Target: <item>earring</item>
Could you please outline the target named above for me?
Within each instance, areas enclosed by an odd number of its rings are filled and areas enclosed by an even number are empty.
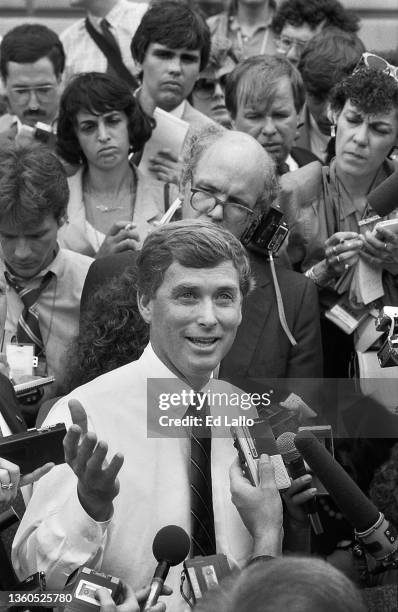
[[[330,128],[330,130],[331,138],[335,138],[336,136],[336,125],[334,124],[332,124]]]

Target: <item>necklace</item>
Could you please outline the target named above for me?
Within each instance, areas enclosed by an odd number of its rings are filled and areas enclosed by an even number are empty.
[[[135,179],[134,174],[131,170],[127,180],[125,180],[117,195],[115,195],[101,192],[90,187],[87,176],[84,177],[83,182],[83,199],[99,212],[105,214],[120,210],[132,209],[133,212],[135,200]],[[109,204],[109,201],[113,201],[115,204]]]

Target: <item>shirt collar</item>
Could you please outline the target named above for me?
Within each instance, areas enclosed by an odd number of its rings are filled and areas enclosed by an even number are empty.
[[[119,23],[122,10],[123,10],[123,1],[121,0],[103,17],[97,17],[88,12],[87,16],[92,25],[100,32],[101,32],[100,22],[105,18],[110,25],[114,27]]]
[[[241,30],[241,27],[236,15],[231,15],[229,18],[229,30],[237,32],[235,31]],[[272,13],[270,17],[268,20],[267,20],[258,24],[256,29],[253,33],[253,34],[259,31],[267,29],[270,25],[272,21],[274,15]]]
[[[172,115],[180,119],[182,119],[184,112],[185,112],[186,100],[183,100],[176,108],[171,111],[169,111],[171,115]]]

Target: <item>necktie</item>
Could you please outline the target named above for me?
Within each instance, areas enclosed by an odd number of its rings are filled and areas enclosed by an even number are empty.
[[[110,28],[110,24],[106,19],[102,19],[100,23],[101,32],[104,38],[108,44],[113,50],[118,57],[122,61],[121,53],[120,48],[117,41]],[[107,65],[106,73],[116,77],[118,76],[115,71],[109,63]]]
[[[44,355],[44,347],[39,324],[39,317],[36,306],[40,295],[50,282],[55,275],[53,272],[47,272],[41,282],[39,287],[29,289],[22,286],[7,272],[5,272],[5,277],[8,283],[16,292],[20,298],[24,306],[23,310],[18,321],[17,330],[17,343],[33,343],[35,348],[35,355]]]
[[[192,556],[215,554],[216,550],[212,496],[211,469],[211,428],[205,425],[206,415],[210,413],[207,404],[201,410],[197,410],[195,405],[191,405],[188,409],[186,415],[202,418],[202,424],[198,426],[194,425],[191,429],[190,483],[191,495],[191,520]]]

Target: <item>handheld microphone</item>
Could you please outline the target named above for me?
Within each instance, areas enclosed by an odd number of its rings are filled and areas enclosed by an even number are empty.
[[[395,530],[367,497],[338,463],[310,431],[302,431],[295,436],[295,446],[308,464],[322,482],[341,511],[354,528],[355,534],[368,552],[378,561],[386,562],[398,560],[396,556],[398,549],[397,534]]]
[[[164,582],[171,566],[175,566],[183,562],[189,553],[190,545],[190,539],[185,530],[178,526],[172,525],[164,527],[158,531],[154,539],[152,548],[154,556],[158,562],[158,564],[151,582],[149,595],[145,604],[144,612],[148,611],[151,607],[155,605],[161,593]]]
[[[278,450],[287,466],[288,472],[293,480],[305,475],[307,472],[304,462],[294,443],[295,435],[293,432],[284,432],[277,438],[276,442]],[[302,505],[303,510],[308,514],[313,530],[316,535],[320,535],[324,532],[319,515],[318,516],[316,501],[314,498]],[[309,483],[306,488],[310,487]]]
[[[395,171],[367,196],[368,203],[373,210],[382,217],[387,215],[397,208],[398,176],[398,172]]]

